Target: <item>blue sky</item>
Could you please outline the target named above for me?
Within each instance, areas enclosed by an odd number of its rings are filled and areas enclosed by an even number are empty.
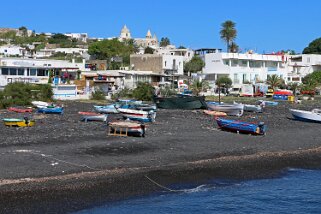
[[[220,38],[219,33],[222,23],[227,20],[235,21],[238,33],[236,42],[242,50],[253,50],[260,53],[266,53],[286,49],[292,49],[299,53],[314,39],[321,37],[321,0],[315,0],[231,0],[227,1],[205,0],[164,0],[160,1],[136,0],[51,0],[11,0],[1,2],[0,27],[11,27],[16,28],[24,26],[37,32],[52,32],[56,33],[77,32],[87,32],[90,37],[109,37],[118,36],[122,27],[125,23],[130,30],[133,37],[144,37],[148,29],[159,38],[168,37],[173,44],[193,48],[222,48],[225,52],[226,46]]]

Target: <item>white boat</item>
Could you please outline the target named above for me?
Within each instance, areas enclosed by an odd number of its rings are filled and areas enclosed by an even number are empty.
[[[312,111],[308,111],[295,109],[290,109],[291,114],[292,114],[295,119],[305,121],[312,122],[316,122],[321,123],[321,109],[313,109]]]
[[[251,112],[262,113],[263,111],[263,105],[255,105],[247,104],[243,104],[244,106],[243,110],[247,112]],[[234,104],[242,104],[240,103],[234,102]]]
[[[254,112],[261,113],[263,112],[263,110],[262,106],[258,105],[256,105],[244,104],[244,111],[250,112]]]
[[[242,104],[215,104],[207,103],[208,108],[214,111],[224,112],[228,115],[233,116],[242,116],[244,111],[244,105]]]
[[[31,102],[35,107],[39,108],[43,108],[53,105],[49,103],[48,102],[38,101],[33,101]]]
[[[106,122],[108,117],[108,115],[106,114],[98,114],[94,112],[78,112],[78,115],[79,113],[82,117],[81,120],[86,122],[91,121],[99,121]]]
[[[118,111],[122,114],[124,118],[129,118],[127,119],[143,122],[154,122],[156,117],[156,112],[152,111],[147,111],[131,109],[117,108]]]
[[[100,106],[96,106],[95,104],[94,108],[96,112],[101,113],[107,114],[110,113],[119,113],[119,111],[115,108],[115,104],[110,104],[112,105]]]

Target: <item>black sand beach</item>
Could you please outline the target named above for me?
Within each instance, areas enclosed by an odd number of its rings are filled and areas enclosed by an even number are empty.
[[[192,111],[172,110],[161,110],[157,112],[156,122],[147,126],[146,138],[107,136],[106,132],[107,128],[105,124],[97,122],[84,123],[79,121],[78,111],[87,111],[92,110],[93,103],[75,102],[65,102],[65,115],[52,115],[32,114],[36,120],[36,126],[25,128],[11,128],[0,124],[0,198],[1,204],[0,213],[65,213],[104,203],[108,201],[122,199],[151,192],[164,190],[149,180],[148,177],[165,186],[173,183],[190,182],[201,183],[213,178],[226,178],[249,179],[255,178],[277,176],[280,171],[288,167],[297,167],[312,168],[321,166],[321,147],[320,124],[303,122],[292,120],[288,108],[296,108],[310,110],[315,107],[320,108],[321,101],[306,101],[302,104],[293,104],[281,101],[278,107],[266,107],[264,113],[246,113],[239,120],[252,121],[264,121],[268,127],[267,134],[263,136],[256,136],[232,133],[219,130],[212,117],[204,114],[199,110]],[[1,118],[17,116],[18,115],[1,109],[0,114]],[[116,119],[121,115],[113,115],[109,119]],[[17,114],[22,116],[26,114]]]

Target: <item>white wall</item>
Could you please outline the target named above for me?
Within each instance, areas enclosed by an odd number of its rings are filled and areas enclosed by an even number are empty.
[[[163,70],[172,70],[174,65],[174,60],[176,65],[175,69],[177,69],[177,73],[175,74],[182,75],[183,75],[183,56],[166,55],[162,55],[163,65]]]

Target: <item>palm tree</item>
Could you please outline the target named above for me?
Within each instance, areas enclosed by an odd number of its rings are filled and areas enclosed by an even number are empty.
[[[267,84],[269,85],[274,89],[281,84],[282,84],[282,80],[278,75],[274,74],[272,75],[268,75],[267,80]]]
[[[207,90],[209,87],[209,83],[207,81],[203,80],[199,81],[201,80],[198,79],[194,80],[191,86],[190,87],[190,88],[193,92],[195,94],[198,96],[200,92]]]
[[[227,45],[227,52],[230,52],[230,46],[231,44],[235,39],[237,35],[237,32],[235,28],[235,23],[233,21],[229,20],[228,20],[221,24],[222,28],[221,27],[220,35],[221,39],[225,41]]]

